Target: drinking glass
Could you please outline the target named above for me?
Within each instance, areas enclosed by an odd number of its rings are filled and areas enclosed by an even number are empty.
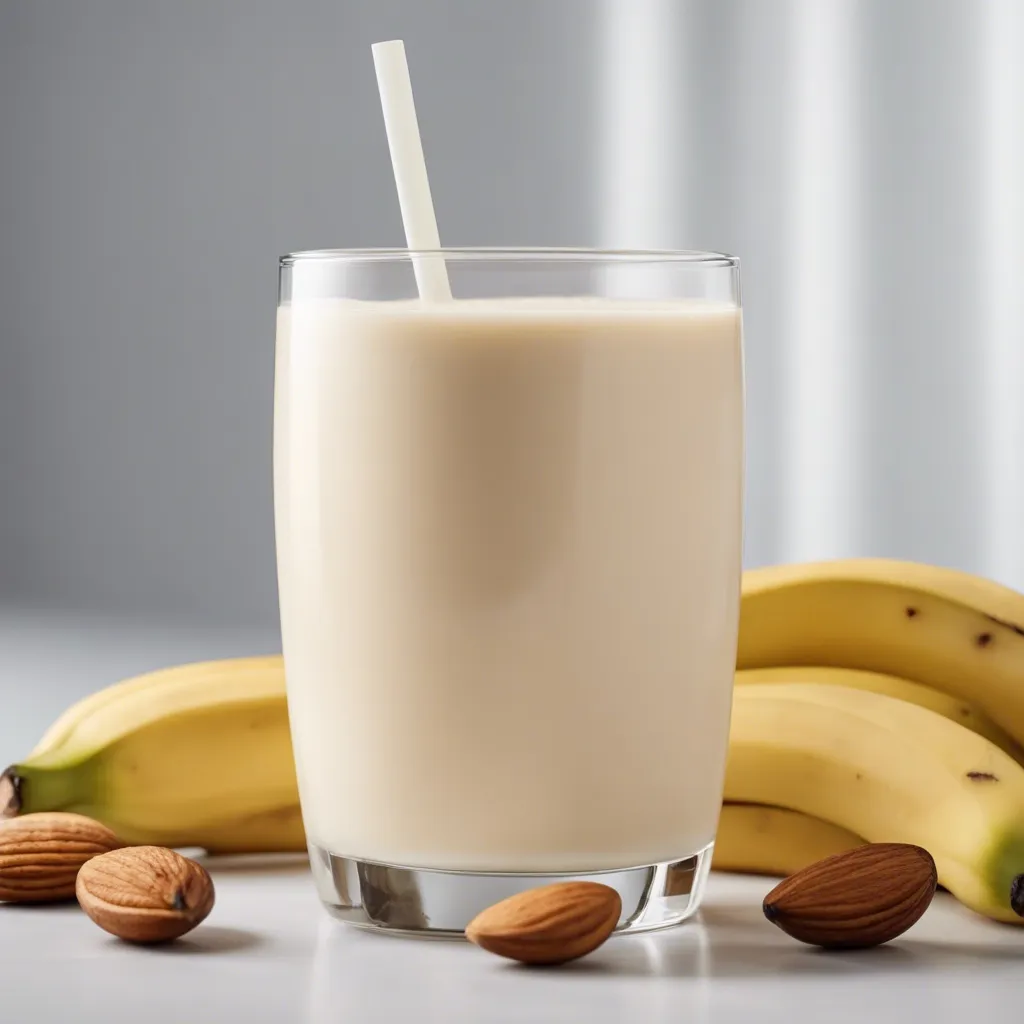
[[[283,649],[300,796],[316,885],[324,904],[344,921],[408,933],[459,933],[477,912],[507,895],[551,881],[591,878],[616,888],[623,902],[619,929],[636,931],[677,923],[696,911],[709,868],[723,787],[735,658],[741,566],[743,443],[742,339],[736,259],[702,252],[488,249],[337,251],[298,252],[281,260],[277,340],[274,448],[275,512]],[[454,297],[449,303],[418,300],[414,272],[417,261],[444,261]]]

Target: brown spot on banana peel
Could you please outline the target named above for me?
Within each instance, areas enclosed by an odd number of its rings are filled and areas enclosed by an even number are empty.
[[[966,772],[966,777],[972,781],[989,782],[999,782],[998,777],[991,773],[987,772],[973,771]]]
[[[6,769],[0,777],[0,819],[15,817],[20,813],[22,805],[22,797],[21,793],[22,781],[13,766]]]
[[[977,636],[975,642],[979,648],[988,648],[992,643],[994,638],[992,634],[988,632],[984,632]]]
[[[919,614],[918,609],[914,607],[908,606],[905,610],[905,614],[908,619],[913,619]]]

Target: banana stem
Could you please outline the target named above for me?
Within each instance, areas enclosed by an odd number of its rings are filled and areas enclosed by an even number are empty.
[[[71,810],[86,800],[86,773],[80,763],[66,767],[37,767],[29,765],[11,765],[0,776],[0,818],[9,818],[20,814],[47,811]]]
[[[16,774],[15,767],[11,765],[0,777],[0,819],[14,817],[21,811],[21,778]]]
[[[1020,917],[1024,917],[1024,874],[1017,874],[1011,884],[1010,901],[1012,910]]]

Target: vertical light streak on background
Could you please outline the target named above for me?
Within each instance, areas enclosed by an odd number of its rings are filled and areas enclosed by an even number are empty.
[[[683,58],[684,43],[676,26],[677,0],[607,0],[603,6],[600,117],[599,173],[601,177],[598,218],[599,245],[613,248],[680,246],[680,197],[686,193],[686,181],[678,160],[680,111],[684,100],[678,95],[679,79],[675,72]],[[643,276],[630,274],[630,267],[618,268],[608,282],[610,288],[635,292],[643,286]]]
[[[792,5],[791,99],[792,120],[786,194],[783,199],[790,226],[788,244],[783,248],[786,301],[781,357],[784,361],[782,416],[781,556],[792,561],[857,553],[862,539],[865,505],[860,417],[870,415],[860,383],[862,357],[856,310],[858,260],[859,128],[858,34],[853,0],[823,0]]]
[[[1024,264],[1024,67],[1021,63],[1021,43],[1024,38],[1024,5],[1018,0],[993,0],[979,9],[987,11],[983,50],[986,75],[984,160],[986,167],[983,202],[984,242],[981,252],[984,312],[984,373],[982,404],[987,421],[983,433],[986,489],[981,506],[986,519],[983,572],[1003,582],[1024,590],[1024,280],[1021,275]]]
[[[783,335],[781,319],[788,310],[781,285],[784,277],[777,252],[783,238],[784,213],[779,200],[787,147],[779,143],[788,117],[781,99],[788,82],[783,44],[788,28],[777,4],[747,3],[737,18],[733,70],[737,84],[733,113],[734,135],[730,186],[735,207],[734,240],[729,242],[742,260],[742,293],[745,306],[746,418],[747,474],[745,504],[745,564],[751,567],[775,562],[783,547],[780,489],[782,457],[781,436],[785,373],[779,342]]]

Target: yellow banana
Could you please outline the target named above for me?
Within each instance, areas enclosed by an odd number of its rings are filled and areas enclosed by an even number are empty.
[[[104,705],[121,700],[130,693],[151,692],[154,688],[166,685],[175,686],[185,682],[197,683],[201,676],[213,680],[227,670],[238,673],[272,670],[281,672],[283,685],[283,660],[280,654],[246,658],[226,659],[174,666],[136,676],[106,687],[81,699],[67,709],[46,731],[31,752],[30,757],[34,758],[49,752],[70,736],[80,721],[92,715]]]
[[[772,683],[818,683],[843,686],[885,695],[909,702],[928,709],[962,725],[993,743],[1024,765],[1024,748],[985,714],[965,700],[917,682],[880,673],[824,666],[781,666],[769,668],[740,670],[735,674],[735,681],[738,686]]]
[[[758,805],[728,803],[723,806],[715,848],[713,866],[717,870],[774,875],[791,874],[821,858],[864,843],[859,837],[826,821],[782,808]],[[793,682],[841,685],[894,697],[931,710],[970,729],[994,743],[1019,761],[1024,760],[1024,750],[985,715],[962,700],[918,683],[878,673],[818,666],[792,666],[738,671],[735,677],[737,686]]]
[[[203,847],[211,854],[227,854],[253,852],[292,852],[305,851],[307,847],[299,803],[291,804],[213,825],[195,828],[191,845]]]
[[[935,858],[941,883],[968,907],[992,918],[1021,925],[1024,904],[1024,768],[988,740],[930,710],[885,695],[838,686],[802,683],[766,684],[736,688],[725,789],[727,801],[776,805],[821,818],[868,840],[906,842],[924,846]]]
[[[865,841],[852,832],[823,820],[780,807],[739,803],[725,803],[722,808],[713,855],[712,870],[784,876],[794,873],[822,858],[862,845]]]
[[[37,747],[43,751],[8,769],[0,780],[0,806],[6,814],[62,809],[91,815],[112,827],[126,841],[178,846],[197,845],[225,851],[293,849],[300,845],[296,834],[301,824],[280,657],[217,661],[180,667],[114,687],[102,697],[94,695],[67,712],[47,734],[51,738]]]
[[[913,563],[876,559],[850,560],[757,569],[744,574],[738,652],[738,669],[796,665],[821,665],[873,671],[916,681],[970,702],[1019,742],[1024,744],[1024,594],[955,570]]]

